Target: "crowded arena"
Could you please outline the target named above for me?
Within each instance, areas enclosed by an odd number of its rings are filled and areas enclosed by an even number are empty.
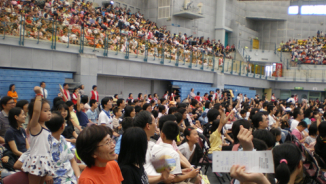
[[[0,184],[213,184],[217,183],[246,184],[295,184],[326,183],[326,123],[325,52],[326,6],[312,1],[272,0],[177,0],[121,0],[117,1],[91,0],[0,0]]]

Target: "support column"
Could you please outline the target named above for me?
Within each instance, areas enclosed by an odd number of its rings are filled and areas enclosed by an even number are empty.
[[[82,83],[85,87],[84,92],[85,90],[85,95],[89,95],[90,91],[91,93],[92,87],[93,85],[97,85],[97,79],[98,63],[98,59],[95,55],[89,54],[79,54],[78,57],[77,67],[77,71],[74,77],[75,81],[76,82],[80,82],[81,85]]]
[[[223,45],[225,41],[225,20],[226,4],[226,0],[217,0],[216,3],[216,8],[215,13],[216,11],[215,20],[215,39],[216,41],[220,40],[220,41]]]

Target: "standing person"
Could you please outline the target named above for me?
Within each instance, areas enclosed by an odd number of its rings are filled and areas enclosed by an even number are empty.
[[[101,126],[89,126],[84,129],[80,134],[77,139],[76,150],[78,154],[81,159],[87,166],[81,174],[79,180],[78,184],[88,184],[92,183],[101,184],[120,184],[124,180],[119,167],[118,163],[114,161],[116,159],[114,139],[113,138],[111,129],[105,128]]]
[[[171,92],[170,101],[174,101],[175,99],[173,98],[175,98],[177,94],[177,90],[174,90],[172,94]]]
[[[76,113],[77,117],[81,127],[84,128],[86,127],[89,122],[88,117],[86,113],[83,111],[85,110],[84,103],[82,103],[80,97],[82,95],[78,94],[77,98]]]
[[[71,101],[72,101],[75,106],[77,103],[77,97],[79,93],[79,89],[78,91],[79,88],[74,88]]]
[[[48,97],[48,92],[46,88],[45,90],[46,84],[43,80],[40,84],[42,94],[44,99],[47,99]]]
[[[200,97],[200,92],[197,92],[197,96],[193,99],[195,99],[199,102],[203,101],[202,100],[201,95]]]
[[[82,97],[84,94],[84,85],[82,83],[79,87],[79,92]]]
[[[97,86],[95,85],[93,85],[92,88],[93,89],[90,93],[90,100],[96,100],[98,102],[99,101],[99,97],[97,89]]]
[[[167,101],[168,100],[169,92],[170,91],[165,91],[164,96],[163,94],[163,99],[164,97]]]
[[[133,100],[133,94],[131,93],[130,92],[126,101],[127,102],[131,100],[132,102]]]
[[[271,101],[271,102],[275,102],[276,100],[275,94],[273,93],[272,92]]]
[[[69,85],[66,83],[63,84],[63,89],[62,94],[63,92],[62,96],[63,94],[63,100],[66,101],[70,101],[71,99],[71,95],[69,91]]]
[[[29,125],[29,129],[31,137],[30,140],[30,155],[26,159],[23,164],[22,169],[24,172],[28,172],[29,183],[38,184],[43,184],[45,180],[46,175],[50,175],[54,174],[53,166],[53,162],[50,155],[51,151],[52,137],[50,132],[45,125],[45,122],[50,120],[51,116],[50,105],[46,100],[42,100],[41,88],[37,86],[33,88],[36,95],[35,101],[30,104],[29,109],[29,114],[31,118]]]
[[[15,90],[15,84],[11,84],[9,87],[9,92],[8,90],[7,96],[12,97],[13,98],[15,103],[17,103],[18,95],[16,91]]]
[[[121,146],[118,161],[124,180],[121,184],[149,184],[148,179],[144,167],[146,155],[147,147],[147,136],[144,130],[138,127],[131,127],[126,130],[123,135],[121,139]]]
[[[195,93],[194,92],[194,88],[191,88],[191,90],[189,94],[189,98],[192,99],[196,97]]]
[[[9,128],[10,127],[8,118],[9,112],[12,108],[14,108],[16,103],[15,103],[13,98],[8,96],[6,96],[2,98],[0,102],[2,112],[1,110],[0,115],[0,143],[5,143],[4,137],[6,132]]]
[[[111,127],[109,128],[113,129],[112,122],[112,117],[110,113],[110,109],[112,109],[112,102],[109,97],[106,97],[101,100],[102,109],[103,108],[99,115],[98,121],[98,125],[106,126],[107,127]]]

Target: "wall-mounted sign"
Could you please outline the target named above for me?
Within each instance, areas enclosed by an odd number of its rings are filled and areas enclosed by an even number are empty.
[[[303,90],[305,88],[301,87],[294,87],[294,90]]]

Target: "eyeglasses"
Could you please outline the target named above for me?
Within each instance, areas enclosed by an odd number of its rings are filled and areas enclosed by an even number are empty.
[[[111,143],[115,143],[115,140],[112,138],[104,144],[96,146],[99,147],[107,145],[110,145]]]

